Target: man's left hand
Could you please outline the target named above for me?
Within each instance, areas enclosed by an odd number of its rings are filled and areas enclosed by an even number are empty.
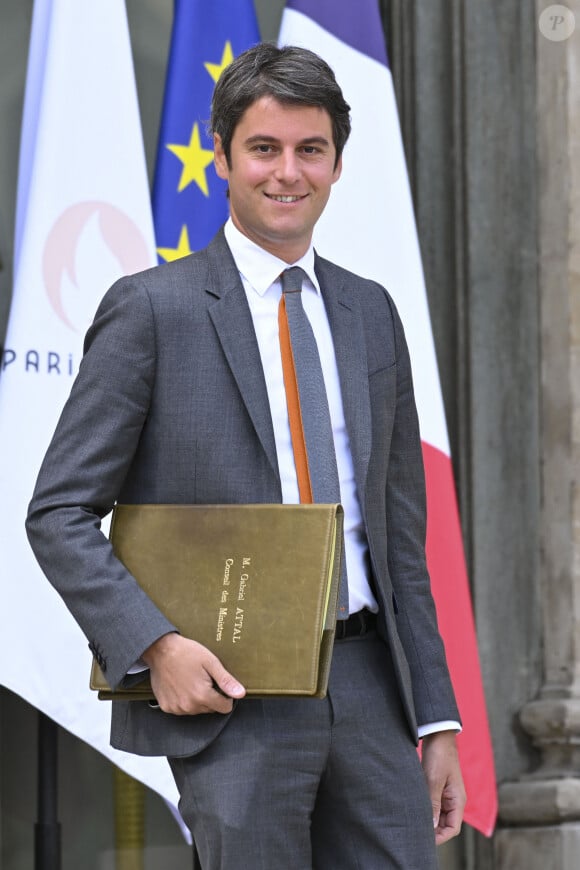
[[[460,833],[466,799],[466,795],[459,763],[455,732],[451,731],[442,731],[425,736],[422,741],[422,764],[427,781],[433,810],[433,822],[435,831],[436,845],[441,845]]]

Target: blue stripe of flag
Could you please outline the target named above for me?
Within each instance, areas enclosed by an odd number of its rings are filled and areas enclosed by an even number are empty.
[[[286,7],[306,15],[326,30],[336,36],[342,41],[361,52],[388,66],[388,60],[385,46],[384,35],[377,0],[288,0]]]

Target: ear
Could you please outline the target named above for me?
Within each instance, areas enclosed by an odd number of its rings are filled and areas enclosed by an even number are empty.
[[[342,170],[342,154],[337,163],[333,173],[332,183],[335,183],[340,178]]]
[[[228,180],[229,176],[229,169],[225,153],[222,144],[221,137],[217,134],[214,133],[213,139],[214,145],[214,163],[218,177]]]

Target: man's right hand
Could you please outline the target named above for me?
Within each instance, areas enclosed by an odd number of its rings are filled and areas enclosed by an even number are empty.
[[[159,707],[165,712],[177,715],[192,715],[215,712],[226,714],[232,711],[233,700],[244,697],[245,689],[223,666],[217,657],[205,647],[176,633],[170,633],[161,637],[143,653],[142,658],[149,668],[152,688]]]

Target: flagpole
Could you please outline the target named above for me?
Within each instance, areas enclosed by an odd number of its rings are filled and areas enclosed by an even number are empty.
[[[58,774],[57,770],[58,752],[58,724],[39,711],[37,745],[38,758],[37,771],[37,821],[35,827],[35,870],[61,870],[61,831],[57,816],[58,798]]]

